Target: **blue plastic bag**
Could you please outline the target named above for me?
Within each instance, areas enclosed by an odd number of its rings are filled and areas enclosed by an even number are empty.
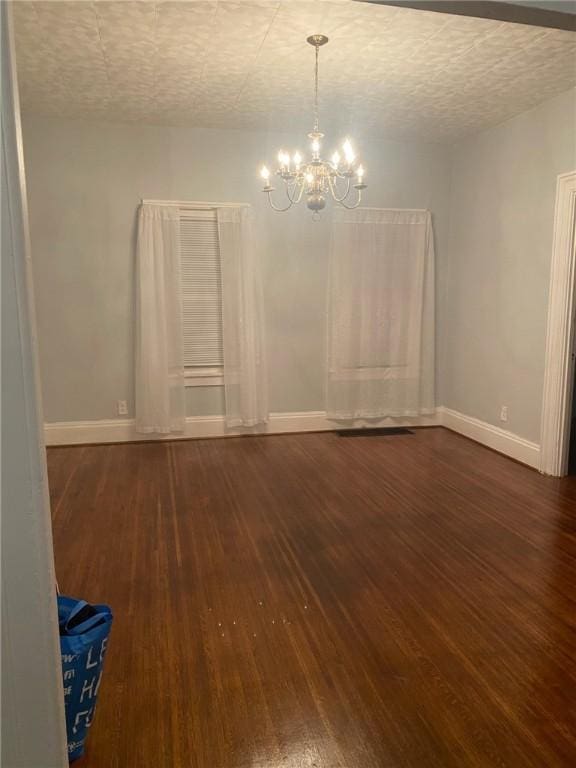
[[[58,595],[58,608],[67,733],[69,762],[75,760],[83,755],[88,730],[93,720],[97,697],[102,675],[103,661],[113,618],[110,608],[105,605],[90,605],[84,601]]]

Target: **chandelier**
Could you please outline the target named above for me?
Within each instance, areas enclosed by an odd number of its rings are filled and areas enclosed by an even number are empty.
[[[356,208],[360,204],[362,191],[365,187],[363,166],[357,163],[355,154],[350,140],[346,139],[342,145],[343,159],[337,150],[332,156],[330,161],[323,160],[321,156],[321,140],[325,135],[319,130],[318,95],[319,48],[329,42],[325,35],[311,35],[306,41],[315,48],[314,129],[307,135],[311,140],[311,160],[305,162],[297,150],[292,157],[281,149],[278,155],[279,166],[275,173],[283,182],[287,203],[283,206],[276,205],[271,196],[275,189],[270,183],[270,170],[264,165],[260,172],[263,181],[263,191],[267,194],[270,205],[276,211],[286,211],[300,202],[305,194],[307,207],[313,211],[313,218],[318,219],[329,195],[338,204],[349,209]],[[351,183],[354,178],[357,183]]]

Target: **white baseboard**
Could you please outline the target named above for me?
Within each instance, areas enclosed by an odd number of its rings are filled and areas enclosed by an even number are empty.
[[[343,423],[328,419],[323,411],[272,413],[268,424],[251,429],[228,429],[222,416],[187,417],[184,433],[158,436],[137,434],[134,419],[119,419],[92,421],[45,423],[45,441],[48,446],[130,442],[156,439],[165,440],[235,436],[250,434],[274,434],[321,431],[328,431],[342,428]],[[436,415],[413,418],[388,418],[377,421],[370,420],[370,426],[444,426],[523,463],[540,469],[540,446],[503,429],[445,407],[438,407]],[[366,419],[346,423],[347,427],[367,425]]]
[[[521,462],[540,470],[540,448],[539,444],[524,439],[515,434],[475,418],[442,406],[438,408],[439,421],[443,426]]]
[[[45,441],[47,446],[127,442],[153,440],[166,440],[234,436],[253,434],[276,434],[302,432],[327,431],[342,428],[343,423],[327,419],[325,412],[321,411],[272,413],[268,424],[250,429],[230,429],[225,426],[224,418],[220,416],[187,417],[184,433],[165,435],[143,435],[136,432],[134,419],[119,419],[92,421],[45,423]],[[416,418],[387,418],[376,421],[370,420],[370,426],[434,426],[440,423],[437,416],[424,416]],[[347,427],[366,425],[367,420],[359,420],[355,422],[346,422]]]

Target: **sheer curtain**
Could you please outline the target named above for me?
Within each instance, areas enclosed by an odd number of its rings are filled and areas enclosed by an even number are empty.
[[[177,207],[166,205],[142,204],[139,211],[138,226],[136,282],[137,318],[136,357],[136,430],[141,433],[166,433],[183,431],[185,420],[185,401],[181,306],[179,213]]]
[[[412,417],[433,412],[435,407],[434,384],[434,252],[431,216],[428,211],[410,210],[356,209],[352,211],[337,209],[334,213],[331,247],[331,266],[329,296],[327,399],[327,416],[332,419]]]
[[[226,424],[230,427],[250,427],[268,421],[267,391],[263,331],[264,325],[260,276],[257,260],[252,208],[247,207],[221,207],[217,211],[222,281],[222,297],[224,376],[226,415]]]

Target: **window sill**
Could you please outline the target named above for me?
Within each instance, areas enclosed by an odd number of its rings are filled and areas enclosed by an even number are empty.
[[[184,374],[185,382],[185,387],[199,387],[220,386],[224,385],[222,368],[217,367],[215,368],[202,368],[186,369]]]

